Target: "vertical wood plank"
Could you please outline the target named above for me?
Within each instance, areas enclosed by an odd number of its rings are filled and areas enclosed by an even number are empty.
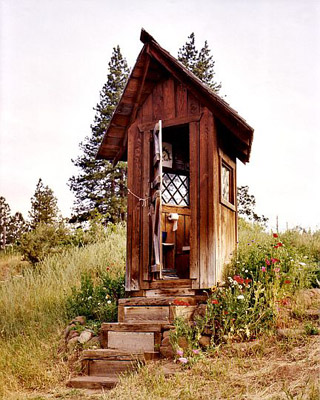
[[[218,155],[216,135],[213,116],[211,112],[205,111],[207,113],[208,139],[207,149],[208,153],[208,197],[208,244],[207,287],[212,287],[216,282],[216,242],[216,226],[217,216],[215,216],[218,206],[214,185],[215,182],[219,181],[219,171],[214,166],[214,158]]]
[[[194,279],[191,286],[196,289],[200,287],[199,276],[199,227],[198,223],[199,213],[199,122],[193,122],[189,124],[189,135],[190,157],[190,206],[191,212],[190,235],[190,279]]]
[[[218,135],[216,121],[212,115],[213,133],[212,141],[213,145],[213,197],[214,207],[213,212],[214,240],[214,244],[215,264],[214,268],[215,274],[215,281],[212,283],[216,284],[219,276],[219,272],[222,268],[221,257],[221,239],[222,235],[221,228],[223,225],[221,218],[220,188],[220,164],[218,144]]]
[[[190,91],[188,91],[188,115],[195,115],[199,114],[200,110],[200,104],[197,98],[196,99]]]
[[[150,94],[145,101],[142,107],[142,122],[146,123],[147,122],[151,122],[153,119],[153,107],[152,98],[152,94]]]
[[[164,114],[163,119],[170,119],[175,117],[175,89],[174,80],[171,78],[163,82],[163,92]]]
[[[127,275],[128,280],[126,283],[127,290],[139,290],[140,251],[140,247],[141,211],[141,205],[138,199],[130,193],[128,196],[128,205],[130,204],[128,211],[128,217],[130,217],[130,229],[128,229],[127,248],[127,268],[128,266]],[[131,170],[131,173],[128,173],[128,188],[137,196],[142,197],[141,189],[142,183],[142,167],[141,163],[142,159],[142,150],[143,146],[142,139],[142,135],[137,127],[137,124],[133,124],[128,131],[128,171]]]
[[[163,84],[159,83],[154,87],[152,94],[153,110],[153,120],[156,121],[162,119],[163,119],[163,113],[164,105],[163,96],[162,85]]]
[[[141,239],[142,245],[142,258],[141,262],[142,272],[142,281],[146,281],[150,280],[150,273],[149,269],[150,263],[150,227],[149,206],[149,202],[145,203],[142,209],[142,235]],[[144,131],[143,134],[143,167],[142,188],[142,192],[143,198],[149,198],[150,194],[150,164],[151,160],[150,151],[150,135],[151,135],[149,131]],[[143,285],[142,289],[146,289],[145,285]]]
[[[200,166],[199,170],[200,178],[200,193],[199,222],[199,241],[200,263],[199,261],[200,269],[200,288],[208,288],[208,253],[209,249],[208,236],[208,182],[209,178],[208,173],[208,112],[206,109],[200,121],[200,143],[199,147],[200,153]]]
[[[187,90],[185,86],[184,85],[180,83],[176,83],[176,117],[183,117],[187,116],[188,108],[187,94]]]

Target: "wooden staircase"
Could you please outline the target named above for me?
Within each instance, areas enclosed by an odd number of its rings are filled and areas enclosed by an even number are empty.
[[[83,375],[72,378],[67,382],[67,386],[75,388],[98,389],[104,388],[109,389],[114,387],[118,382],[120,374],[135,369],[140,365],[160,358],[160,348],[163,332],[172,328],[175,317],[179,315],[189,317],[196,307],[197,303],[204,300],[203,296],[171,296],[169,297],[136,297],[119,300],[118,313],[118,323],[103,323],[100,332],[101,349],[83,351],[81,357],[82,371]]]

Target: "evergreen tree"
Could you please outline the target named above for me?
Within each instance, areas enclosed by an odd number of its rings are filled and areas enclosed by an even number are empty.
[[[34,229],[39,223],[52,224],[58,221],[58,215],[59,211],[57,205],[57,200],[53,192],[49,187],[44,185],[41,178],[40,178],[37,184],[35,192],[31,200],[31,210],[29,213],[31,227]]]
[[[8,226],[10,218],[10,208],[6,200],[3,196],[0,196],[0,249],[4,249],[7,243]]]
[[[263,215],[259,216],[254,210],[255,209],[256,201],[254,195],[250,195],[249,192],[249,187],[247,186],[241,186],[237,188],[237,193],[238,211],[239,215],[240,215],[246,218],[247,220],[256,222],[262,225],[266,225],[268,218]]]
[[[28,229],[28,225],[24,219],[24,218],[21,212],[17,212],[12,216],[10,216],[7,233],[7,244],[15,244]]]
[[[203,82],[209,87],[216,93],[220,93],[219,92],[221,88],[221,84],[214,81],[215,76],[214,67],[215,62],[212,55],[206,40],[204,44],[200,51],[197,50],[195,44],[195,37],[194,33],[191,33],[186,44],[179,49],[178,54],[178,60],[187,68],[192,72]]]
[[[94,217],[97,213],[101,214],[106,221],[116,222],[125,218],[126,206],[126,163],[120,162],[114,168],[110,162],[103,160],[95,160],[95,156],[102,141],[103,136],[112,116],[114,110],[117,105],[127,80],[129,73],[129,69],[126,62],[121,53],[118,45],[113,51],[111,59],[109,63],[109,72],[107,76],[107,81],[104,85],[100,93],[100,101],[95,108],[96,114],[91,129],[92,133],[90,137],[86,137],[84,141],[80,143],[81,155],[71,162],[80,170],[78,176],[72,176],[69,181],[69,187],[74,192],[76,199],[74,205],[74,211],[76,215],[72,220],[86,220]]]

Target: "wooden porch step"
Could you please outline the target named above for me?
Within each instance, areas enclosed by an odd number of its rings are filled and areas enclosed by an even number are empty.
[[[71,379],[67,382],[67,386],[69,387],[83,389],[110,389],[115,387],[119,381],[119,379],[115,376],[79,376],[81,377],[76,377]]]
[[[159,359],[161,353],[157,352],[134,353],[126,351],[121,351],[113,349],[90,349],[82,351],[81,360],[106,360],[133,361],[137,361],[146,362]]]
[[[104,323],[101,327],[101,344],[103,348],[113,349],[134,353],[148,353],[156,351],[160,345],[162,324],[160,323],[118,323]]]
[[[165,306],[174,305],[178,301],[183,301],[191,305],[195,305],[201,302],[206,302],[207,296],[203,295],[187,296],[180,295],[176,296],[147,297],[135,297],[120,299],[118,304],[121,306]]]

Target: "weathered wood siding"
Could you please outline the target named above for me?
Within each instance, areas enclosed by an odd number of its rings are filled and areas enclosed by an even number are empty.
[[[183,222],[190,225],[190,278],[194,289],[209,288],[221,279],[222,265],[229,259],[229,255],[234,248],[236,241],[236,212],[227,208],[220,203],[220,162],[218,148],[218,134],[214,117],[211,112],[198,101],[182,84],[170,78],[157,84],[138,112],[136,119],[128,131],[128,186],[131,191],[141,198],[147,198],[150,194],[150,145],[151,137],[150,132],[154,125],[160,118],[165,126],[189,124],[190,166],[190,222],[187,217]],[[149,211],[137,198],[128,194],[128,218],[126,290],[131,291],[151,288],[149,271],[151,240]]]

